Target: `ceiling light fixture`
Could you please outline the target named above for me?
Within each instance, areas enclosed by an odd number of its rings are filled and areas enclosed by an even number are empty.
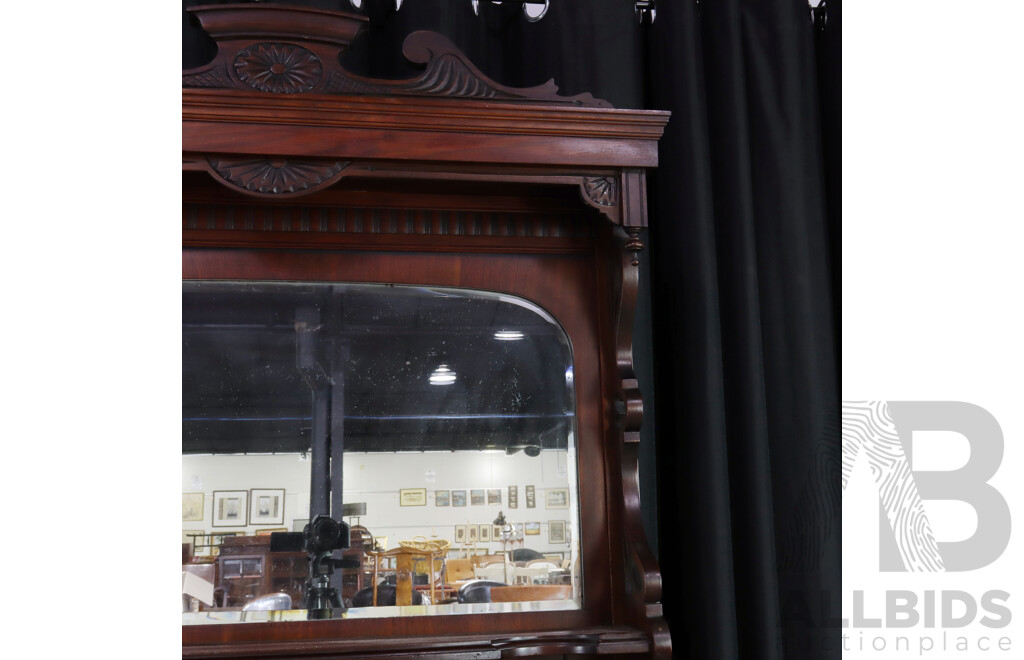
[[[501,341],[515,341],[523,339],[524,335],[522,332],[518,331],[501,330],[494,333],[494,338]]]
[[[443,364],[438,366],[430,376],[429,381],[431,385],[449,385],[455,382],[456,378],[456,373],[450,370],[447,365]]]

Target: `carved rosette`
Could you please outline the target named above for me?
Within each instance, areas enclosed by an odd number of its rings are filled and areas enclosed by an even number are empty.
[[[239,160],[210,158],[208,162],[210,169],[223,181],[252,194],[273,196],[312,192],[331,184],[340,177],[343,171],[348,165],[349,161],[333,161],[329,162],[257,159]]]
[[[616,205],[618,198],[616,180],[612,177],[594,177],[585,179],[583,184],[585,192],[590,201],[596,205],[610,207]]]
[[[233,65],[239,80],[255,89],[266,92],[291,94],[307,92],[314,88],[320,81],[323,75],[323,68],[319,58],[309,50],[292,44],[259,43],[244,49],[238,53]]]

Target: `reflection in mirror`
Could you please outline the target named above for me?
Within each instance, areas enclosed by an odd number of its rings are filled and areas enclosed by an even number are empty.
[[[183,283],[183,607],[186,624],[336,617],[373,617],[579,608],[581,600],[575,448],[575,403],[571,346],[565,332],[547,312],[522,298],[480,291],[372,284],[188,281]],[[321,513],[350,525],[350,541],[310,568],[308,541],[300,534]],[[329,593],[337,601],[317,606]]]

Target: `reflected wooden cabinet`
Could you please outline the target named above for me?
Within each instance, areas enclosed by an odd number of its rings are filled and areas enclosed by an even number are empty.
[[[255,598],[273,593],[287,593],[292,599],[293,607],[301,607],[307,576],[307,560],[305,552],[270,552],[270,536],[236,536],[225,539],[221,545],[217,563],[217,587],[220,597],[218,602],[222,607],[239,608]]]
[[[514,90],[486,78],[444,38],[426,33],[411,34],[404,47],[405,56],[424,67],[422,75],[402,81],[367,79],[345,71],[339,56],[364,25],[364,18],[336,12],[280,5],[242,4],[190,8],[219,47],[213,63],[182,74],[183,277],[188,280],[351,282],[471,289],[519,297],[558,321],[572,347],[575,426],[578,540],[582,595],[578,605],[551,611],[521,606],[495,615],[484,608],[457,615],[442,609],[407,616],[183,626],[183,656],[228,655],[235,658],[392,657],[498,658],[523,655],[671,657],[671,639],[661,611],[661,577],[642,528],[637,477],[638,442],[643,410],[632,365],[632,328],[646,215],[645,170],[657,166],[657,142],[669,117],[665,112],[615,109],[588,95],[560,96],[553,85]],[[221,548],[219,583],[233,583],[231,600],[250,594],[258,559],[267,590],[299,579],[297,564],[276,566],[274,558],[239,547],[237,556]],[[357,579],[342,586],[345,596],[361,585]]]

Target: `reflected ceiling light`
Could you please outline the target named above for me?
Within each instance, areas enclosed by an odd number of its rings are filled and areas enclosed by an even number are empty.
[[[566,369],[565,376],[567,384],[571,384],[573,382],[574,376],[573,368],[574,367],[570,366]]]
[[[431,385],[449,385],[455,382],[456,378],[456,373],[450,370],[447,365],[443,364],[438,366],[430,376],[429,381]]]
[[[515,341],[523,339],[524,335],[523,333],[519,331],[502,330],[494,333],[494,338],[503,341]]]

